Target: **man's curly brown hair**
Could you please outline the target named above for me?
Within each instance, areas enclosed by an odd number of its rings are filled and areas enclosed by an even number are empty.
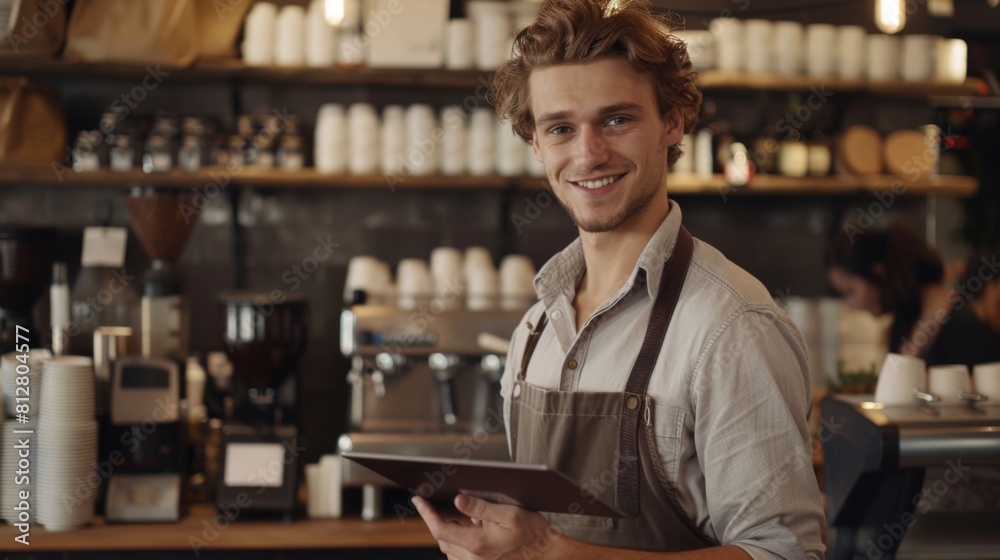
[[[666,20],[654,13],[648,0],[546,0],[541,7],[536,21],[518,33],[514,43],[515,56],[500,67],[494,76],[489,98],[503,119],[511,122],[516,133],[527,142],[531,142],[534,132],[534,117],[531,112],[529,78],[533,69],[562,64],[582,64],[606,57],[620,57],[628,60],[635,70],[651,77],[661,118],[674,108],[680,111],[685,133],[692,133],[703,97],[695,85],[696,77],[686,46],[680,39],[670,34],[670,28]],[[668,163],[672,165],[683,154],[678,144],[669,148]]]

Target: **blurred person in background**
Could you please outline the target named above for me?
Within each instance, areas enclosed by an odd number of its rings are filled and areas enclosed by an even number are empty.
[[[1000,361],[1000,334],[996,327],[1000,317],[997,299],[1000,295],[1000,276],[996,261],[996,253],[971,260],[962,279],[953,286],[947,281],[942,257],[917,236],[899,225],[883,230],[870,230],[858,235],[842,234],[835,242],[828,256],[826,266],[830,284],[843,298],[848,307],[867,311],[875,316],[892,315],[888,338],[888,351],[923,358],[929,366],[947,364],[964,364],[970,367],[978,363]]]

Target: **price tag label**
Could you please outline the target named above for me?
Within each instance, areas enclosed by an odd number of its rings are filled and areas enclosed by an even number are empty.
[[[99,266],[117,268],[124,266],[127,237],[127,229],[120,228],[87,227],[84,231],[83,248],[81,262],[82,266]]]

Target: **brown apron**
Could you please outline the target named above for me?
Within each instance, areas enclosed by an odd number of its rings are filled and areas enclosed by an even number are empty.
[[[684,512],[677,499],[676,489],[666,476],[656,448],[653,424],[653,401],[645,392],[688,270],[693,250],[693,240],[685,228],[681,227],[673,254],[666,264],[642,346],[623,392],[582,392],[547,390],[525,382],[526,369],[546,321],[545,314],[530,335],[511,396],[510,427],[512,457],[515,462],[547,464],[580,483],[587,500],[596,497],[620,510],[624,517],[612,518],[566,514],[544,514],[556,530],[570,537],[593,544],[649,551],[680,551],[706,548],[719,544],[699,530]]]

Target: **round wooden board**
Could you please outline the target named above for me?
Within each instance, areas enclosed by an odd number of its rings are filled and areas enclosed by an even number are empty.
[[[890,173],[912,175],[915,171],[921,175],[926,174],[932,171],[935,158],[932,151],[928,148],[925,142],[925,135],[920,131],[909,129],[901,129],[893,132],[886,137],[884,144],[884,156],[887,169]]]
[[[881,174],[883,167],[883,152],[881,135],[873,128],[866,125],[852,125],[845,130],[838,140],[837,159],[852,173],[863,175]]]

